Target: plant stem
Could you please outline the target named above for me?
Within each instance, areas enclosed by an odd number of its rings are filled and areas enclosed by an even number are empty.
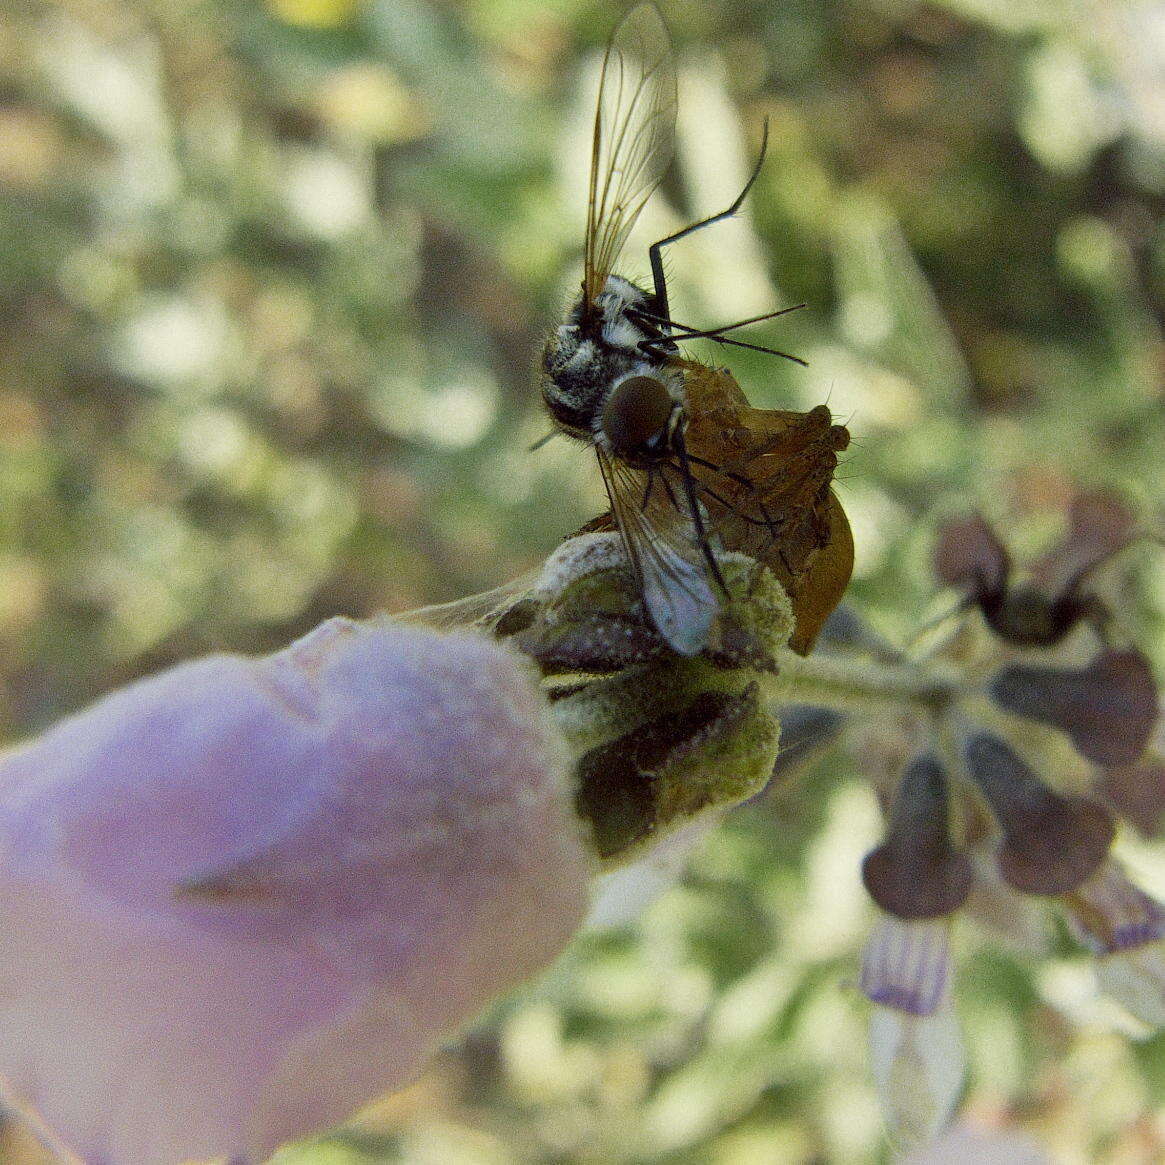
[[[847,658],[821,653],[799,661],[785,700],[790,703],[808,703],[847,712],[893,710],[911,706],[918,712],[935,714],[942,711],[957,695],[959,686],[956,680],[932,669],[909,663],[886,663]]]

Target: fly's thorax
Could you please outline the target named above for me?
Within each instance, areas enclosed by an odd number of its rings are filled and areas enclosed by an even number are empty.
[[[639,354],[606,345],[599,336],[588,335],[582,324],[562,324],[549,339],[543,354],[543,398],[554,420],[569,433],[589,438],[602,408],[603,402],[612,385],[631,373],[641,358]]]
[[[652,310],[653,298],[646,292],[620,276],[609,276],[602,292],[590,306],[581,297],[549,339],[543,353],[543,398],[554,420],[569,434],[590,439],[602,428],[601,417],[604,404],[613,387],[629,376],[652,373],[662,362],[645,354],[640,345],[645,341],[660,338],[660,332],[629,317],[628,309]]]
[[[601,325],[602,341],[608,346],[630,352],[639,352],[641,342],[660,338],[662,334],[658,328],[632,318],[628,313],[637,311],[650,313],[655,310],[654,296],[631,282],[617,275],[609,275],[594,306]]]

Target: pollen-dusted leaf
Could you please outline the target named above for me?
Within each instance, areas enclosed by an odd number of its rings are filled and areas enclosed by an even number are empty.
[[[745,667],[776,674],[778,666],[763,638],[756,630],[742,625],[728,615],[722,613],[714,643],[705,648],[705,655],[714,666],[729,669]]]
[[[1069,515],[1069,530],[1065,540],[1034,565],[1031,572],[1033,581],[1040,589],[1051,595],[1058,595],[1079,585],[1085,575],[1102,562],[1132,544],[1136,538],[1136,514],[1121,495],[1109,490],[1097,490],[1079,494],[1072,502]]]
[[[756,692],[752,689],[736,697],[726,693],[702,693],[686,708],[673,715],[662,716],[587,754],[579,764],[579,789],[575,800],[584,818],[592,822],[600,856],[609,858],[652,832],[659,823],[663,773],[705,743],[727,733],[755,706]]]
[[[540,621],[514,637],[515,646],[536,660],[545,675],[580,672],[598,675],[609,674],[659,657],[666,650],[658,633],[641,621],[626,617],[595,613],[567,623]]]
[[[938,579],[946,585],[962,589],[978,602],[988,608],[998,605],[1005,592],[1011,564],[1008,552],[992,528],[980,514],[975,514],[944,523],[940,528],[934,555],[934,570]]]
[[[1102,773],[1096,787],[1098,792],[1121,816],[1127,820],[1145,837],[1152,838],[1160,835],[1165,814],[1165,760],[1150,756],[1134,764],[1107,768]]]
[[[1100,652],[1085,669],[1064,669],[1011,665],[1001,670],[990,683],[989,693],[1000,706],[1014,714],[1048,724],[1066,733],[1082,756],[1098,765],[1115,766],[1133,764],[1143,753],[1159,714],[1157,688],[1149,663],[1140,651],[1107,649]]]
[[[503,609],[493,621],[492,628],[494,634],[500,638],[508,638],[528,628],[536,618],[539,611],[539,604],[532,598],[524,598]]]
[[[775,721],[761,708],[757,684],[751,682],[741,691],[706,691],[669,713],[655,717],[610,742],[589,750],[579,763],[576,803],[581,816],[592,824],[597,851],[603,859],[622,857],[633,847],[664,828],[678,826],[710,808],[738,803],[759,790],[768,779],[777,747],[778,730]]]
[[[844,511],[830,488],[839,453],[849,446],[847,428],[834,423],[829,409],[822,404],[806,413],[753,408],[728,371],[684,361],[688,449],[698,459],[693,467],[713,530],[726,548],[741,552],[767,565],[789,593],[797,625],[789,645],[800,654],[808,654],[823,622],[842,597],[853,569],[853,541]]]
[[[864,885],[880,908],[900,918],[917,920],[941,917],[961,907],[969,895],[973,871],[968,856],[954,848],[949,834],[949,792],[946,774],[935,756],[927,753],[913,759],[903,774],[891,815],[886,841],[866,856],[861,867]]]
[[[998,854],[1000,874],[1012,887],[1026,893],[1048,895],[1068,893],[1083,884],[1105,862],[1116,831],[1111,817],[1103,807],[1087,798],[1061,795],[1048,788],[1003,740],[983,732],[967,739],[964,754],[969,773],[986,798],[1005,835]]]

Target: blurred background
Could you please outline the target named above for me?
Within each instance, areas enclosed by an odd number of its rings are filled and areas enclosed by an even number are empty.
[[[623,5],[585,0],[0,0],[0,731],[13,741],[133,677],[211,650],[270,651],[335,613],[360,617],[459,597],[509,580],[603,507],[593,458],[563,440],[527,451],[548,429],[533,373],[538,351],[577,288],[597,60]],[[618,268],[643,280],[648,242],[729,203],[748,174],[766,115],[772,132],[766,164],[742,215],[670,250],[675,316],[701,327],[804,301],[809,307],[746,337],[805,356],[809,370],[749,352],[691,351],[730,366],[755,405],[804,409],[825,399],[854,434],[839,483],[858,541],[852,599],[883,634],[904,639],[935,607],[929,560],[935,517],[977,505],[1004,524],[1021,558],[1054,538],[1071,484],[1121,486],[1157,530],[1165,516],[1165,7],[1157,0],[661,0],[681,65],[678,161]],[[844,757],[831,755],[800,781],[739,810],[699,849],[683,882],[633,926],[584,939],[547,980],[498,1008],[409,1091],[378,1105],[349,1134],[280,1155],[286,1164],[572,1162],[876,1162],[887,1158],[865,1057],[865,1007],[852,984],[870,916],[857,865],[880,831],[873,798]],[[1130,1040],[1127,1021],[1091,996],[1088,965],[1068,945],[1042,964],[966,937],[958,990],[972,1070],[964,1110],[972,1124],[1026,1130],[1058,1163],[1165,1160],[1165,1039]],[[1165,577],[1159,552],[1133,550],[1119,619],[1164,667]],[[1142,845],[1138,860],[1161,876],[1161,855]]]

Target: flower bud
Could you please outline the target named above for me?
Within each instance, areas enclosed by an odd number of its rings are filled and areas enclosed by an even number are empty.
[[[439,1044],[496,996],[545,966],[571,937],[586,911],[591,862],[565,788],[566,755],[527,661],[479,637],[333,619],[282,652],[262,659],[216,656],[179,667],[113,694],[0,761],[0,904],[7,934],[0,955],[0,1068],[18,1099],[35,1107],[76,1153],[123,1165],[159,1165],[225,1154],[256,1161],[285,1140],[333,1123],[376,1094],[408,1083]]]
[[[936,577],[944,584],[965,590],[971,599],[988,610],[994,610],[1003,600],[1011,568],[1008,552],[992,528],[981,515],[975,514],[951,521],[941,526],[935,550],[933,566]]]
[[[963,748],[969,774],[982,791],[1005,834],[997,856],[1002,877],[1015,889],[1032,894],[1057,894],[1069,892],[1084,883],[1104,862],[1116,832],[1111,817],[1101,806],[1085,798],[1061,795],[1048,788],[1002,739],[984,732],[969,737]]]
[[[1068,735],[1081,755],[1096,764],[1116,766],[1134,763],[1145,749],[1159,712],[1156,685],[1147,659],[1137,650],[1103,650],[1083,669],[1066,669],[1012,665],[1002,669],[990,684],[990,695],[1006,711],[1055,727]]]
[[[949,794],[946,775],[936,757],[929,752],[913,759],[904,772],[892,810],[887,839],[863,860],[862,873],[866,889],[882,909],[903,919],[925,919],[950,914],[966,901],[972,885],[972,868],[968,856],[954,848],[949,833]]]

